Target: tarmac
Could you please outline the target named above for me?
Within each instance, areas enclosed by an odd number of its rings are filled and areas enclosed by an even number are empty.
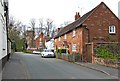
[[[10,57],[10,58],[8,62],[6,64],[2,72],[2,79],[29,79],[27,69],[26,71],[27,67],[26,69],[22,61],[19,57],[15,57],[14,54]],[[84,67],[94,70],[101,72],[113,77],[118,78],[119,75],[120,77],[120,72],[119,74],[120,70],[113,68],[108,67],[96,64],[86,63],[79,62],[75,62],[75,64],[77,64],[83,67]]]

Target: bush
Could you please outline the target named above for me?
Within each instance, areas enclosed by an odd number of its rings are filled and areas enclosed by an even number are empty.
[[[66,49],[56,49],[56,53],[63,54],[61,53],[66,53]]]
[[[96,49],[96,56],[102,58],[107,59],[105,58],[116,59],[118,60],[118,56],[113,54],[113,53],[110,52],[108,48],[105,47],[107,46],[103,46]]]

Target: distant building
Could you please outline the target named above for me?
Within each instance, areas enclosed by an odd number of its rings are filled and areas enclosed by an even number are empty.
[[[53,38],[47,41],[45,41],[45,45],[47,49],[51,49],[54,50],[54,39]]]
[[[26,33],[26,41],[28,46],[27,49],[32,48],[33,48],[34,39],[33,36],[33,31],[28,30]]]
[[[45,48],[45,41],[44,34],[42,32],[37,36],[35,38],[35,46],[37,49],[41,49]]]

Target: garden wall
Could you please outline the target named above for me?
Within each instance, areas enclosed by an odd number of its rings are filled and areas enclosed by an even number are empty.
[[[106,66],[116,68],[120,68],[120,64],[118,60],[110,59],[106,59],[94,57],[94,63]]]
[[[65,60],[71,62],[78,62],[79,61],[80,63],[81,59],[80,54],[59,54],[59,52],[56,56],[56,58]]]

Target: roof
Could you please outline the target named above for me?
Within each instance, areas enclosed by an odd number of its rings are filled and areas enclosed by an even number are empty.
[[[89,12],[84,15],[75,21],[70,24],[66,26],[62,29],[61,29],[57,35],[56,34],[55,38],[59,38],[58,37],[63,35],[75,29],[83,23],[87,18],[94,10],[93,10]]]
[[[41,32],[37,35],[35,35],[34,40],[35,40],[42,34],[44,33],[42,32]]]
[[[46,43],[47,42],[49,41],[53,38],[51,37],[45,36]]]
[[[75,29],[81,26],[82,28],[81,24],[82,25],[87,18],[97,9],[98,9],[99,6],[103,4],[104,5],[114,14],[105,4],[106,3],[102,2],[100,4],[93,9],[87,13],[85,14],[81,17],[72,23],[66,26],[62,29],[60,31],[54,38],[57,38]]]

